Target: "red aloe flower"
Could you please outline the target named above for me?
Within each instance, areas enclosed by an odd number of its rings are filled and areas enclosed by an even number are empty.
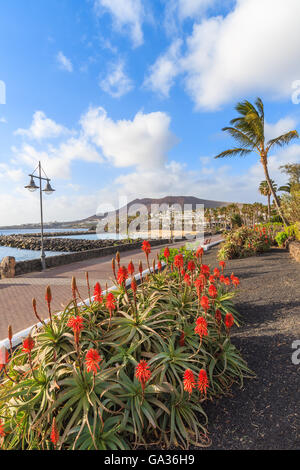
[[[102,290],[99,282],[97,282],[94,288],[94,301],[100,303],[101,303],[103,299],[102,294]]]
[[[139,268],[140,278],[142,279],[143,268],[142,261],[139,261]]]
[[[227,329],[229,332],[230,328],[234,325],[234,319],[232,314],[231,313],[227,313],[225,317],[225,318],[224,322]]]
[[[191,395],[192,392],[195,387],[195,378],[193,372],[189,369],[187,369],[184,374],[183,378],[184,390],[188,392]]]
[[[203,259],[202,258],[204,251],[203,247],[199,247],[196,252],[195,256],[197,257],[195,258],[199,258]]]
[[[228,286],[230,285],[230,281],[229,277],[225,277],[224,280],[224,284]]]
[[[235,287],[237,287],[240,283],[240,281],[238,277],[234,276],[233,275],[232,282]]]
[[[6,433],[5,434],[3,423],[2,425],[2,421],[0,418],[0,435],[1,437],[5,437]]]
[[[219,279],[221,283],[224,283],[225,279],[225,278],[223,274],[219,277],[221,278]]]
[[[83,328],[83,319],[81,316],[77,316],[75,317],[71,317],[68,322],[67,325],[69,327],[73,329],[74,334],[74,338],[76,346],[78,347],[80,334]]]
[[[184,277],[184,283],[189,286],[191,286],[191,279],[189,274],[187,272]]]
[[[131,260],[129,264],[128,265],[128,272],[131,277],[133,275],[135,270],[134,267],[132,260]]]
[[[128,277],[128,273],[126,268],[123,266],[121,266],[118,271],[117,278],[119,284],[121,285],[125,285],[125,283]]]
[[[195,281],[194,283],[197,291],[198,298],[200,298],[202,290],[203,290],[204,284],[203,278],[199,276]]]
[[[202,337],[204,336],[208,336],[207,323],[204,317],[198,317],[196,321],[195,333],[199,335],[202,342]]]
[[[159,260],[157,265],[158,271],[161,271],[162,269],[162,265],[160,260]]]
[[[71,287],[73,299],[76,301],[77,295],[77,290],[78,292],[76,280],[75,276],[73,276],[71,282]]]
[[[166,247],[164,251],[164,256],[166,259],[168,263],[168,261],[170,256],[170,252],[168,247]]]
[[[141,360],[139,364],[137,365],[135,375],[136,377],[139,381],[141,384],[143,392],[145,389],[146,382],[150,379],[151,375],[151,372],[148,365],[146,361],[142,360]]]
[[[216,298],[218,293],[216,288],[212,283],[209,287],[208,292],[209,296],[214,299]]]
[[[88,349],[90,350],[86,353],[86,357],[85,361],[87,372],[89,372],[93,371],[94,376],[100,368],[99,363],[102,359],[99,354],[97,350],[93,349]]]
[[[67,325],[68,327],[72,328],[74,332],[76,332],[80,333],[82,331],[83,327],[83,317],[79,316],[75,316],[77,317],[71,317],[68,322]]]
[[[184,262],[183,255],[181,254],[177,254],[174,258],[174,262],[175,268],[176,266],[179,270],[179,268],[183,268]]]
[[[215,318],[217,322],[217,323],[221,323],[222,319],[222,314],[220,310],[218,309],[216,309],[215,314]]]
[[[198,384],[198,389],[201,393],[202,394],[206,395],[207,391],[207,389],[209,386],[209,382],[206,371],[205,369],[201,369],[198,376],[198,381],[197,386]]]
[[[116,305],[115,304],[116,300],[113,294],[111,292],[107,294],[106,299],[106,307],[108,308],[110,315],[110,319],[112,315],[112,312],[116,309]]]
[[[9,359],[9,355],[8,350],[4,347],[0,349],[0,372],[4,367],[5,369],[7,362],[8,364]]]
[[[188,262],[187,269],[188,270],[192,272],[194,272],[196,268],[196,266],[193,260],[192,260]]]
[[[219,264],[221,266],[222,272],[223,274],[224,270],[226,264],[225,261],[220,261]]]
[[[48,307],[48,310],[50,310],[50,306],[52,299],[52,295],[50,286],[48,286],[46,290],[45,299],[47,303]]]
[[[208,276],[210,273],[210,271],[209,266],[205,265],[201,265],[201,273]]]
[[[201,299],[201,305],[205,312],[207,312],[209,308],[210,304],[209,305],[209,300],[207,296],[203,295]]]
[[[30,355],[32,350],[34,347],[35,343],[33,339],[32,339],[30,335],[23,341],[23,346],[22,351]]]
[[[148,257],[148,256],[151,252],[151,246],[149,242],[149,241],[144,240],[142,245],[142,249],[145,253],[147,257]]]
[[[215,268],[214,271],[214,276],[217,278],[221,277],[220,276],[220,270],[217,268]]]
[[[57,426],[55,417],[54,416],[52,424],[51,433],[50,437],[51,441],[54,444],[55,448],[59,440],[59,434]]]
[[[137,288],[137,283],[135,278],[133,278],[131,282],[131,287],[134,294],[136,294]]]

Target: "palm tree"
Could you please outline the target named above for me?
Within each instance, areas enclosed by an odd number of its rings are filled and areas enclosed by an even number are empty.
[[[268,156],[269,152],[272,148],[277,146],[282,147],[288,144],[294,139],[299,137],[297,131],[293,130],[268,141],[265,141],[264,114],[264,107],[261,98],[256,98],[255,106],[246,100],[238,103],[235,108],[240,115],[230,121],[231,127],[226,127],[221,130],[228,132],[237,142],[239,146],[222,152],[214,158],[220,158],[234,156],[244,156],[254,151],[259,155],[264,171],[265,177],[274,200],[277,210],[285,225],[287,224],[280,207],[279,201],[271,182],[268,170]]]
[[[284,192],[291,193],[292,187],[293,186],[289,181],[286,185],[279,187],[278,191],[282,191]]]
[[[270,205],[271,193],[270,188],[268,182],[265,180],[261,182],[259,186],[259,191],[262,195],[267,197],[268,199],[268,218],[270,221],[271,211],[271,203]],[[271,184],[275,192],[277,191],[277,186],[275,182],[271,178]]]

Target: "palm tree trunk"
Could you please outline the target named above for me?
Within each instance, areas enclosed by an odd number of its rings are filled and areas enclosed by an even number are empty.
[[[267,194],[268,200],[268,221],[270,221],[271,213],[270,198],[270,193]]]
[[[282,219],[284,224],[284,225],[288,225],[287,221],[284,216],[280,207],[279,201],[272,185],[271,180],[269,175],[267,165],[266,158],[267,157],[262,155],[261,157],[261,161],[264,169],[265,177],[267,181],[271,192],[274,199],[275,205],[278,213]]]

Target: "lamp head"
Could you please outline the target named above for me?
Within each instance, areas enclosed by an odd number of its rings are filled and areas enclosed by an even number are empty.
[[[33,177],[32,175],[30,181],[29,185],[28,185],[24,187],[30,191],[31,192],[33,192],[40,188],[35,184],[35,182]]]

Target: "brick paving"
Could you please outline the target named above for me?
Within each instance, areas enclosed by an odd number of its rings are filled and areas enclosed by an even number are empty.
[[[53,300],[52,305],[54,311],[60,311],[67,305],[71,297],[71,280],[72,276],[76,277],[78,287],[82,298],[84,299],[88,297],[88,292],[85,279],[85,272],[88,270],[91,288],[98,281],[104,289],[107,282],[108,287],[113,285],[111,265],[112,255],[109,256],[77,262],[67,265],[48,269],[43,272],[36,272],[27,274],[11,279],[4,279],[0,280],[0,340],[7,338],[8,325],[12,326],[14,334],[34,324],[36,319],[32,311],[32,298],[36,298],[39,315],[43,318],[47,318],[47,308],[44,298],[46,287],[51,286]],[[127,266],[131,258],[137,268],[140,258],[143,263],[144,269],[146,269],[146,264],[145,259],[141,250],[133,250],[121,253],[121,263]],[[161,249],[164,245],[152,249],[152,259]],[[171,246],[181,246],[184,242],[178,242]],[[212,241],[218,239],[217,235]]]

